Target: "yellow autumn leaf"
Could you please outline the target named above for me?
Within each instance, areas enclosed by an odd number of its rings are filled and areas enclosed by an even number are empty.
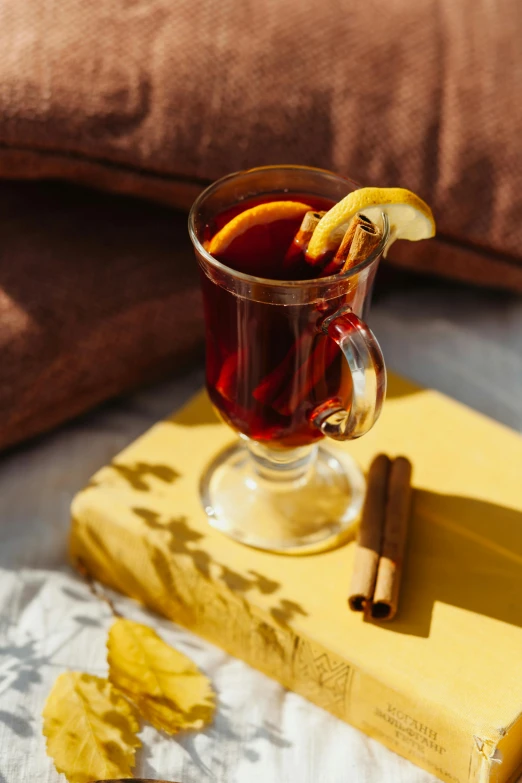
[[[78,672],[68,672],[60,675],[55,682],[46,702],[43,712],[43,732],[47,740],[47,753],[54,761],[57,771],[63,773],[70,783],[85,783],[99,779],[132,777],[136,749],[141,744],[136,735],[140,728],[138,714],[134,706],[105,679]]]
[[[119,617],[109,630],[108,647],[109,679],[134,701],[143,717],[157,728],[172,734],[185,729],[199,729],[211,720],[214,712],[214,695],[208,678],[202,674],[190,659],[167,644],[150,627]]]

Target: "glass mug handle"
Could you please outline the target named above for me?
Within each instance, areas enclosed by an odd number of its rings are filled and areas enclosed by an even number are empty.
[[[327,436],[337,440],[345,440],[358,438],[370,430],[379,417],[386,392],[386,372],[383,354],[376,338],[368,326],[349,308],[342,308],[325,319],[321,326],[322,331],[337,343],[341,349],[348,364],[352,375],[352,400],[348,411],[342,406],[339,399],[332,399],[317,408],[312,415],[312,421]]]

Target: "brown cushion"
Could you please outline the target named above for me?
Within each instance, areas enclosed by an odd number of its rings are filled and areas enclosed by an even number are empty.
[[[87,3],[83,0],[62,0],[58,6],[36,0],[8,0],[0,9],[0,175],[11,177],[63,176],[115,190],[137,193],[184,207],[190,203],[200,183],[244,167],[277,162],[301,163],[332,168],[366,184],[403,185],[416,191],[432,204],[440,227],[437,241],[414,246],[399,242],[390,254],[397,263],[477,282],[522,290],[522,208],[519,145],[522,134],[522,106],[518,77],[522,60],[522,19],[518,0],[461,0],[426,0],[420,4],[405,0],[371,3],[255,0],[198,0]]]
[[[0,387],[0,448],[45,430],[130,387],[157,379],[160,375],[174,372],[198,352],[203,332],[196,262],[186,233],[186,216],[136,199],[117,197],[63,184],[5,182],[0,184],[0,366],[3,372]]]

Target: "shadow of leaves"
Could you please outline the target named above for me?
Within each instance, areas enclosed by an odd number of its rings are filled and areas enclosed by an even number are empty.
[[[211,566],[215,567],[219,573],[219,577],[229,590],[242,598],[250,591],[257,591],[265,595],[275,594],[281,587],[280,583],[251,569],[244,575],[213,558],[209,552],[200,547],[193,547],[192,544],[198,544],[204,539],[204,535],[192,529],[184,515],[163,520],[159,513],[144,507],[133,507],[131,511],[143,520],[147,527],[163,535],[170,551],[178,555],[185,555],[192,559],[195,570],[207,579],[212,579]],[[270,614],[279,625],[286,626],[297,616],[304,616],[308,614],[299,603],[280,597],[270,609]],[[170,573],[170,564],[167,563],[165,554],[155,547],[156,557],[152,557],[161,580],[165,581],[165,575]]]
[[[48,657],[37,654],[36,641],[28,641],[21,645],[8,645],[0,648],[0,658],[4,657],[13,659],[8,672],[3,676],[0,675],[0,683],[6,676],[11,677],[12,672],[16,672],[15,676],[10,683],[9,687],[12,689],[22,693],[27,693],[31,685],[40,683],[42,678],[39,670],[49,662]]]
[[[20,716],[5,710],[0,710],[0,723],[2,723],[6,726],[15,734],[20,737],[25,738],[33,736],[34,732],[29,720],[29,719]]]
[[[100,627],[102,624],[100,620],[90,617],[82,615],[77,615],[72,618],[72,620],[83,627]]]
[[[173,483],[180,475],[176,470],[169,466],[160,464],[151,464],[143,462],[138,462],[133,465],[126,465],[114,462],[110,464],[114,470],[128,482],[132,488],[139,491],[148,492],[151,488],[145,479],[150,476],[168,484]]]

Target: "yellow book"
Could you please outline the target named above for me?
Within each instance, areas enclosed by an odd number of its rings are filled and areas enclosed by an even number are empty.
[[[347,601],[354,551],[353,540],[329,552],[301,557],[279,556],[238,545],[208,525],[199,497],[199,479],[207,463],[235,437],[228,427],[218,421],[203,391],[175,416],[158,424],[99,471],[73,502],[71,544],[72,562],[82,561],[96,578],[212,641],[446,781],[456,783],[513,780],[522,765],[522,443],[520,436],[438,393],[392,377],[383,415],[371,433],[360,440],[342,445],[366,469],[376,453],[405,454],[413,462],[415,493],[399,615],[391,624],[369,622],[348,610]]]

